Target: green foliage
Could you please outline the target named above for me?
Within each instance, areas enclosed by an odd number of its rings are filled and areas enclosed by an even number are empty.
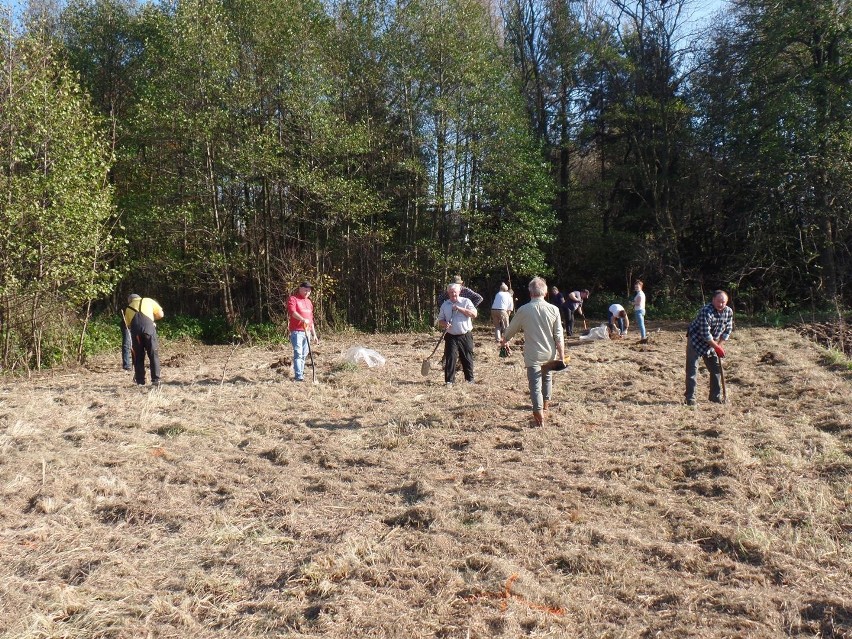
[[[0,52],[0,129],[6,131],[0,139],[0,152],[5,168],[0,174],[0,191],[5,194],[0,203],[0,316],[5,320],[0,340],[0,363],[10,367],[14,349],[23,348],[28,366],[38,367],[55,363],[75,353],[73,336],[68,336],[66,316],[112,290],[120,274],[111,264],[121,247],[113,232],[114,216],[111,188],[107,181],[111,155],[100,125],[74,78],[44,32],[3,39],[11,44]]]
[[[568,286],[617,291],[634,276],[646,279],[657,315],[676,315],[716,285],[728,288],[748,314],[848,292],[852,239],[852,150],[848,12],[835,0],[807,3],[743,0],[702,56],[691,56],[701,42],[684,40],[685,0],[597,3],[581,14],[580,3],[506,1],[498,14],[480,0],[416,0],[399,4],[362,0],[206,0],[138,4],[133,0],[71,0],[59,22],[65,49],[59,53],[44,32],[16,42],[4,83],[32,92],[1,92],[5,152],[0,192],[11,195],[0,206],[0,304],[16,303],[2,355],[37,361],[42,336],[59,334],[24,309],[56,303],[76,310],[98,296],[143,285],[189,315],[217,317],[204,324],[167,316],[161,332],[219,343],[275,339],[284,303],[293,285],[305,277],[318,283],[314,298],[320,324],[376,330],[412,330],[430,322],[435,292],[457,271],[473,284],[508,270],[521,278],[540,273]],[[91,103],[59,59],[68,59]]]
[[[210,344],[229,344],[232,340],[232,335],[223,316],[215,316],[207,318],[199,318],[180,315],[176,315],[163,319],[157,323],[157,330],[160,337],[167,340],[192,340]]]
[[[828,364],[834,367],[848,371],[852,371],[852,359],[848,358],[843,352],[837,349],[825,349],[825,358]]]
[[[849,278],[852,198],[850,165],[852,114],[852,73],[846,60],[850,56],[852,17],[844,3],[827,0],[813,2],[749,0],[738,4],[731,27],[718,32],[708,57],[707,71],[699,79],[701,106],[708,115],[704,130],[709,148],[720,150],[716,168],[724,185],[722,205],[728,210],[726,245],[738,283],[759,290],[764,303],[771,307],[808,298],[819,304],[831,300]]]
[[[122,341],[122,335],[118,315],[105,314],[94,317],[88,322],[86,333],[83,342],[83,354],[85,358],[108,351],[120,352]]]
[[[248,324],[246,327],[246,334],[251,343],[256,344],[267,344],[269,345],[289,343],[289,336],[285,330],[281,330],[276,324],[268,322],[256,324]]]

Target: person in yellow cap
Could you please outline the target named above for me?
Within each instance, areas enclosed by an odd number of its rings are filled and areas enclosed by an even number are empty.
[[[136,294],[130,294],[128,298],[128,304],[124,311],[125,324],[130,328],[133,351],[134,380],[137,385],[145,385],[146,381],[145,360],[146,352],[150,363],[151,375],[151,381],[154,386],[159,386],[160,374],[159,347],[155,322],[164,317],[163,309],[154,299],[142,297]]]

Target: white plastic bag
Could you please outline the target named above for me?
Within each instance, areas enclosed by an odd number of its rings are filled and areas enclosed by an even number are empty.
[[[584,335],[580,336],[580,340],[602,340],[609,339],[609,333],[607,324],[602,324],[599,326],[591,329],[588,335]]]
[[[349,348],[341,357],[344,362],[355,364],[364,363],[370,368],[376,367],[384,365],[386,361],[384,357],[374,350],[371,350],[361,346],[356,345]]]

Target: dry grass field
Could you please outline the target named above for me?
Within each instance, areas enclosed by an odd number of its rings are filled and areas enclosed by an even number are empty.
[[[171,342],[163,347],[164,383],[159,389],[137,388],[119,366],[120,354],[26,379],[0,378],[0,632],[3,639],[68,638],[436,637],[458,639],[496,637],[852,638],[852,382],[848,373],[830,368],[817,347],[792,331],[755,328],[735,329],[725,363],[729,405],[683,406],[684,326],[649,323],[653,340],[641,346],[634,334],[619,342],[570,343],[571,366],[557,375],[554,402],[544,428],[532,428],[521,349],[501,360],[485,326],[477,329],[477,384],[445,388],[438,368],[422,378],[419,367],[438,334],[331,336],[315,349],[319,384],[290,382],[289,348],[213,347]],[[338,355],[356,343],[381,352],[388,364],[372,369],[340,366]],[[709,383],[702,367],[698,396],[705,399]]]

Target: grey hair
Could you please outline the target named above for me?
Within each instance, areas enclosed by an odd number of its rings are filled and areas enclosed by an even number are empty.
[[[502,291],[504,292],[508,291],[508,287],[505,283],[501,283],[500,287],[499,287],[501,292]]]
[[[448,284],[446,289],[448,293],[451,289],[455,289],[459,291],[461,290],[461,284],[453,282],[453,283]]]
[[[128,301],[128,303],[136,299],[140,299],[140,297],[138,294],[132,293],[134,294],[130,294],[127,299]]]
[[[546,282],[543,278],[539,277],[535,277],[530,281],[529,286],[529,291],[532,296],[537,297],[544,297],[548,291]]]

